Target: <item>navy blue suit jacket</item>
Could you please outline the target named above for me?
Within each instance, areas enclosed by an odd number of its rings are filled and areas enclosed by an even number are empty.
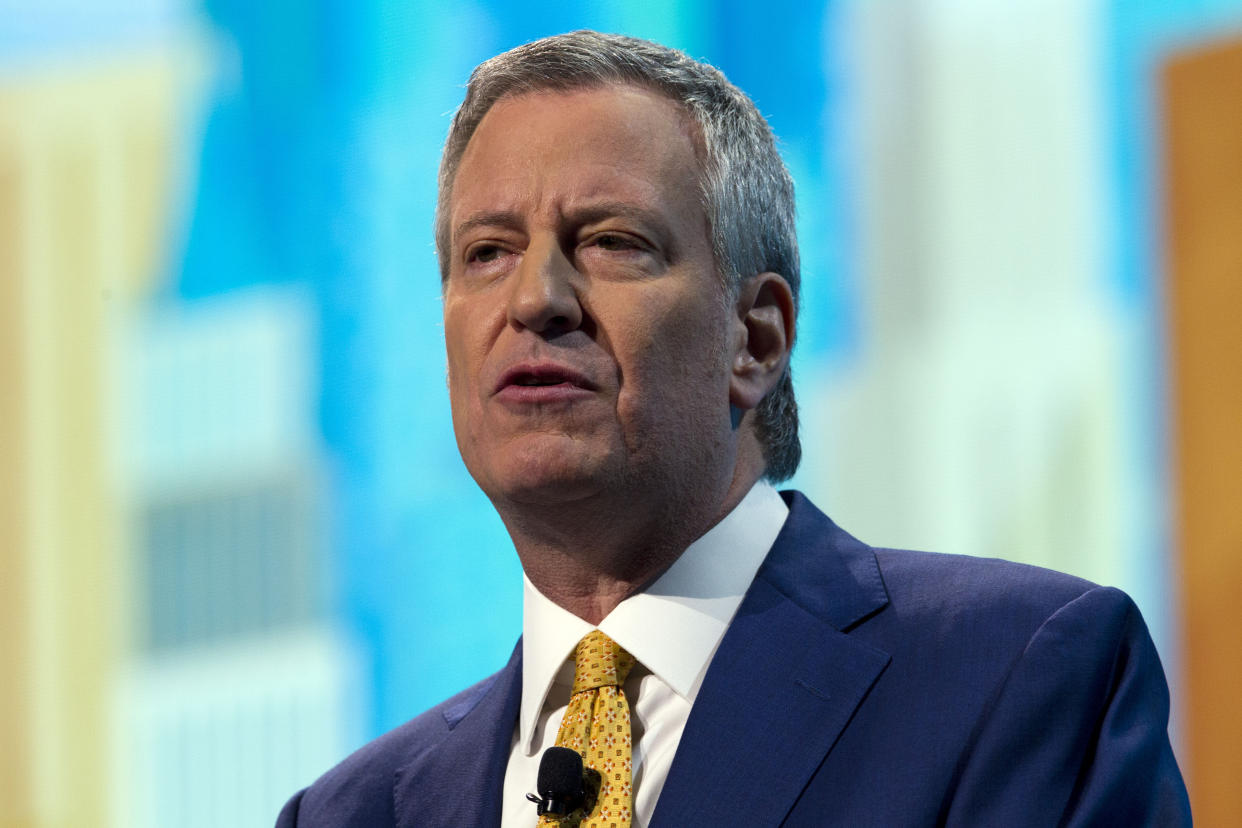
[[[799,493],[785,493],[791,514],[742,603],[704,678],[649,828],[712,826],[1177,826],[1191,824],[1187,796],[1167,738],[1168,691],[1158,657],[1137,608],[1123,592],[1043,569],[994,560],[870,548],[838,528]],[[521,642],[503,670],[362,748],[290,801],[279,816],[278,828],[359,828],[499,825],[503,779],[520,703]]]

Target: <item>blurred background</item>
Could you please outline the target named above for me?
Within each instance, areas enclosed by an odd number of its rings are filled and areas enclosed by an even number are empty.
[[[795,366],[807,459],[794,482],[847,529],[872,543],[1004,557],[1058,568],[1128,590],[1145,614],[1171,680],[1174,739],[1200,825],[1242,824],[1242,411],[1242,9],[1239,0],[867,0],[602,3],[373,0],[0,0],[0,658],[0,826],[270,826],[283,800],[359,745],[503,665],[520,629],[520,570],[502,526],[459,462],[449,419],[432,223],[438,152],[471,67],[493,54],[536,37],[585,26],[653,38],[720,66],[768,115],[798,186],[805,292]]]

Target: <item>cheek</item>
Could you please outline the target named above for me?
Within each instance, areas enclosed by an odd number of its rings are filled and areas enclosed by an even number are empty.
[[[636,321],[625,333],[626,345],[630,352],[629,365],[622,364],[626,377],[619,403],[621,416],[640,420],[649,427],[653,422],[671,425],[670,420],[682,420],[687,427],[712,425],[717,418],[728,421],[729,350],[726,343],[725,320],[699,306],[688,308],[675,306],[659,316]]]
[[[481,342],[480,326],[471,324],[469,315],[447,308],[444,317],[444,329],[446,348],[446,364],[448,389],[454,418],[467,413],[472,406],[471,401],[477,396],[476,389],[482,358],[485,351]]]

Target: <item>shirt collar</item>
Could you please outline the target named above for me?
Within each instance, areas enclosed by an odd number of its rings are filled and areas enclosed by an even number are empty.
[[[772,485],[761,479],[727,516],[698,539],[648,588],[622,601],[599,625],[599,629],[631,653],[643,666],[692,704],[709,663],[743,597],[788,515],[788,509]],[[522,692],[519,737],[523,750],[530,755],[538,718],[557,673],[580,639],[594,628],[546,597],[524,576]]]

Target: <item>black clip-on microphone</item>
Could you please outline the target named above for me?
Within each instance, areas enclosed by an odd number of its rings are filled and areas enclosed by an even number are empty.
[[[588,813],[593,809],[600,785],[599,772],[583,765],[582,757],[577,751],[564,747],[555,746],[546,750],[541,759],[538,773],[537,786],[538,795],[528,793],[525,798],[536,804],[538,816],[550,815],[561,817],[581,808]]]

